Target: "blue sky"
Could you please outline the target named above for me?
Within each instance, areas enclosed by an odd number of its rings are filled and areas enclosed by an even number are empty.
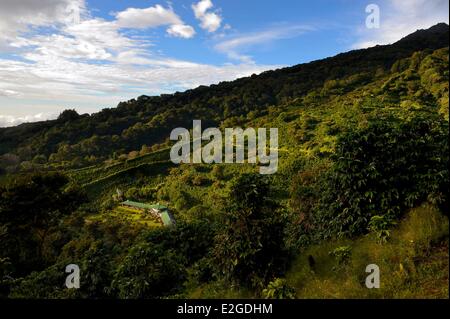
[[[300,34],[294,35],[290,38],[269,41],[255,45],[248,50],[257,64],[276,64],[291,65],[324,57],[347,50],[352,43],[352,36],[347,33],[354,28],[365,23],[366,16],[365,9],[368,1],[328,0],[308,1],[290,0],[286,1],[236,0],[213,0],[214,10],[222,17],[222,27],[219,31],[212,34],[198,27],[191,5],[195,1],[172,1],[171,6],[183,19],[186,23],[195,27],[197,34],[189,41],[178,40],[164,36],[164,28],[157,30],[146,30],[139,34],[148,35],[156,35],[154,42],[169,56],[179,59],[202,63],[222,64],[232,62],[225,55],[214,48],[219,36],[226,35],[230,38],[240,35],[253,34],[276,29],[288,28],[290,26],[310,26],[320,32],[307,32],[300,39]],[[155,1],[117,1],[110,3],[101,0],[87,2],[101,17],[111,20],[110,11],[124,11],[129,7],[144,8]],[[352,25],[347,24],[352,20]],[[222,30],[225,25],[227,30]]]
[[[331,56],[351,49],[391,43],[420,28],[427,28],[439,22],[448,22],[448,0],[310,0],[174,0],[169,2],[156,0],[118,0],[114,1],[96,0],[7,0],[0,2],[0,126],[16,125],[22,122],[54,118],[65,108],[76,108],[80,113],[97,111],[143,94],[154,95],[173,92],[234,79],[271,69],[293,65]],[[380,28],[366,28],[366,7],[371,3],[376,4],[380,11]]]

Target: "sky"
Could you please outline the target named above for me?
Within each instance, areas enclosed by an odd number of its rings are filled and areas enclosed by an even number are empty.
[[[449,0],[443,0],[232,0],[53,0],[0,0],[0,127],[55,118],[65,109],[75,109],[80,113],[92,113],[142,95],[156,95],[175,92],[231,80],[265,71],[324,58],[354,49],[392,43],[419,29],[424,29],[440,22],[449,22]]]

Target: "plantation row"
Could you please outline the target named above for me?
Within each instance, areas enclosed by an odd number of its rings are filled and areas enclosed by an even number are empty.
[[[132,159],[119,163],[108,166],[101,165],[97,166],[93,166],[82,169],[68,171],[68,175],[74,180],[81,185],[89,184],[101,179],[140,165],[166,161],[169,159],[169,149],[165,149],[159,151]]]

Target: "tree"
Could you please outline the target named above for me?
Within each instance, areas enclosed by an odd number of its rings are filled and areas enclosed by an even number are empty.
[[[229,196],[230,200],[221,232],[217,236],[213,254],[219,275],[223,275],[228,280],[249,286],[257,287],[265,283],[283,270],[287,254],[283,240],[284,223],[283,216],[277,204],[270,199],[270,188],[267,178],[259,175],[246,174],[237,178],[234,183]]]
[[[79,118],[81,116],[73,109],[69,109],[71,110],[65,110],[59,115],[58,120],[58,121],[62,122],[66,122],[75,120]]]

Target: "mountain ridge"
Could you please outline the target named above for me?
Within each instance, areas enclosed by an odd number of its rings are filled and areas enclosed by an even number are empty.
[[[438,49],[443,47],[442,44],[449,44],[449,25],[443,22],[435,25],[427,29],[420,29],[406,36],[392,44],[382,45],[378,45],[369,48],[353,50],[337,54],[337,55],[316,60],[310,62],[297,64],[295,65],[277,69],[265,71],[257,75],[253,74],[253,75],[236,79],[231,81],[223,81],[217,84],[207,85],[209,86],[202,85],[198,87],[181,92],[177,92],[169,94],[164,94],[152,96],[143,95],[140,97],[157,98],[165,96],[171,96],[179,94],[186,94],[190,92],[206,88],[212,88],[224,84],[257,77],[262,77],[273,72],[289,71],[298,69],[304,66],[321,62],[359,52],[367,52],[367,50],[373,50],[388,47],[405,47],[405,46],[419,50],[424,48],[433,49]],[[420,47],[415,46],[411,46],[411,41],[424,40],[429,40],[428,34],[434,34],[438,40],[429,42],[425,46],[425,44]],[[24,126],[30,124],[48,122],[57,122],[56,118],[55,120],[51,120],[31,122],[22,123],[13,127]],[[92,112],[91,116],[102,112],[103,110],[93,113]],[[0,131],[7,129],[12,127],[2,127]],[[83,114],[84,117],[89,114]]]

